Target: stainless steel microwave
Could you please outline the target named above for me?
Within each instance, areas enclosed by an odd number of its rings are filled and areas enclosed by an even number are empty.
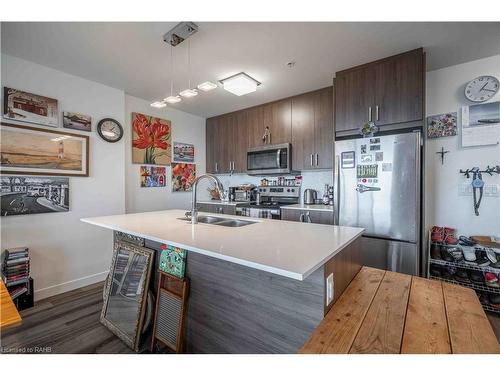
[[[247,173],[250,175],[286,174],[291,173],[291,146],[288,142],[283,144],[266,145],[248,149],[247,154]]]

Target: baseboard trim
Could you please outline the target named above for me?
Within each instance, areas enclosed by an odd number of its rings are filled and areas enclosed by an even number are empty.
[[[99,273],[87,276],[55,285],[40,289],[35,289],[35,301],[37,301],[56,295],[99,282],[105,280],[109,271],[104,271]]]

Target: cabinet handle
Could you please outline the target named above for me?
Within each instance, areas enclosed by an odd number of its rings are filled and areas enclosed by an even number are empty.
[[[311,168],[314,164],[313,159],[313,154],[310,154],[310,162]]]
[[[317,167],[319,164],[319,158],[317,152],[316,154],[315,161]]]
[[[218,173],[218,164],[219,163],[215,162],[215,172]]]
[[[304,213],[301,213],[299,217],[299,221],[302,222],[304,222]]]
[[[306,214],[306,219],[305,221],[309,223],[312,223],[310,216],[309,210]]]
[[[232,164],[232,171],[234,174],[235,168],[235,161],[233,161]]]
[[[380,106],[376,105],[376,120],[379,121],[379,107]]]
[[[372,108],[373,107],[369,106],[368,113],[368,121],[372,121]]]

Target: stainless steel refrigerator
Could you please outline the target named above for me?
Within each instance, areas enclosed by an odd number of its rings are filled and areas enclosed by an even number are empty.
[[[376,137],[345,140],[335,142],[335,174],[334,178],[335,190],[336,224],[366,228],[362,240],[361,253],[363,265],[414,275],[419,275],[421,252],[420,228],[421,212],[421,132],[408,133]]]

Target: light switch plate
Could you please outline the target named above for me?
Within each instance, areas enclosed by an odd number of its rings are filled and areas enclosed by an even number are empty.
[[[333,273],[332,273],[330,274],[329,274],[326,280],[326,306],[327,306],[333,301],[334,297],[334,284]]]

